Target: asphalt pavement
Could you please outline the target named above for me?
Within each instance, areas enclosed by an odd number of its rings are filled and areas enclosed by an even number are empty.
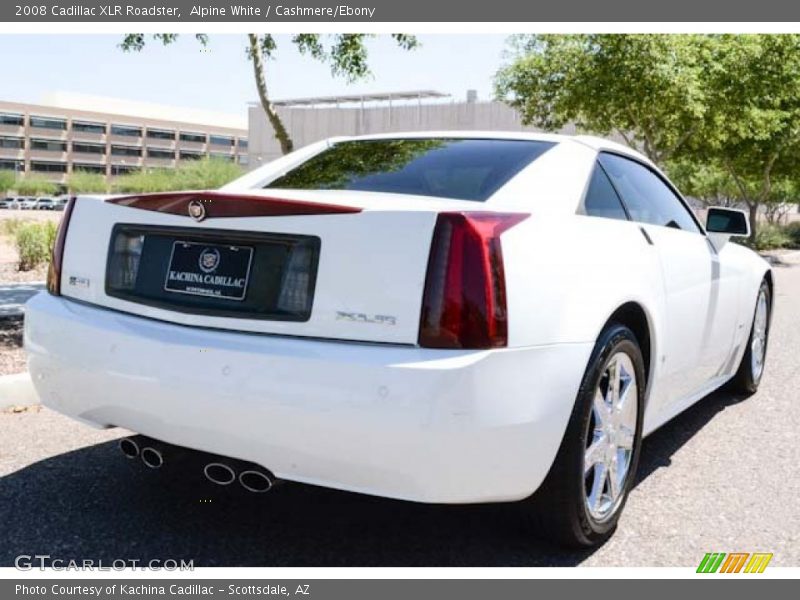
[[[263,496],[214,486],[203,481],[195,469],[165,468],[157,472],[122,457],[114,441],[126,432],[92,430],[44,408],[0,415],[0,566],[10,566],[19,554],[45,554],[64,559],[191,559],[199,566],[696,566],[706,552],[773,552],[772,566],[800,566],[800,401],[800,266],[776,266],[776,304],[766,370],[759,393],[743,400],[721,391],[711,395],[645,440],[637,480],[615,537],[596,552],[568,553],[534,539],[519,523],[516,505],[436,506],[394,501],[288,483]]]

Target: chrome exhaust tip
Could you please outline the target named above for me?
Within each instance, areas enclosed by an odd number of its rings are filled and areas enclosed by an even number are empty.
[[[157,469],[163,466],[164,462],[164,457],[160,451],[152,447],[146,447],[141,450],[141,459],[146,466],[153,469]]]
[[[229,466],[223,463],[217,462],[213,462],[206,464],[203,471],[206,478],[213,483],[220,485],[228,485],[232,483],[236,480],[236,475],[233,469]]]
[[[243,488],[250,492],[259,493],[264,493],[269,491],[274,485],[274,478],[266,472],[254,470],[245,470],[240,473],[238,479]]]
[[[138,457],[140,453],[140,449],[138,443],[134,439],[130,438],[123,438],[118,442],[118,446],[120,450],[126,458],[130,459],[134,459]]]

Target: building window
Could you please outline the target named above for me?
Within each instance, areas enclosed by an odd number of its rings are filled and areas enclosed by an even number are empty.
[[[141,148],[133,146],[127,146],[111,145],[111,154],[115,156],[126,156],[139,157],[143,154]]]
[[[72,124],[72,128],[73,132],[80,132],[96,134],[106,134],[106,126],[102,123],[78,121],[73,120]]]
[[[24,116],[20,114],[4,113],[0,113],[0,125],[19,126],[24,126]]]
[[[54,152],[66,152],[67,148],[67,143],[63,141],[57,140],[40,139],[32,138],[30,141],[30,146],[31,150],[36,150]]]
[[[220,136],[210,135],[210,143],[213,145],[229,146],[233,146],[235,142],[234,137],[224,136]]]
[[[186,132],[180,132],[180,140],[182,141],[195,143],[206,144],[206,136],[205,134]]]
[[[220,159],[229,161],[233,161],[235,157],[231,154],[221,153],[212,153],[214,152],[210,153],[210,157],[214,159]]]
[[[242,149],[247,149],[248,147],[248,140],[246,139],[240,138],[238,141],[238,147]]]
[[[172,160],[176,157],[174,151],[166,149],[161,149],[147,148],[147,155],[149,158],[164,159]]]
[[[147,128],[147,137],[152,139],[175,140],[176,135],[174,131],[157,129]]]
[[[119,125],[111,125],[111,134],[113,135],[129,137],[137,137],[137,138],[142,136],[142,129],[138,127]]]
[[[60,119],[45,117],[30,116],[30,126],[33,128],[42,128],[58,130],[67,130],[67,121],[64,119]]]
[[[24,138],[10,137],[0,137],[0,148],[19,149],[24,149]]]
[[[111,175],[114,176],[123,175],[138,171],[136,167],[121,165],[111,165]]]
[[[24,171],[24,161],[20,160],[0,160],[0,170],[11,170],[20,172]]]
[[[77,163],[73,163],[73,172],[80,171],[105,175],[106,171],[105,165],[97,164]]]
[[[72,142],[72,151],[77,153],[94,154],[98,154],[103,155],[106,153],[106,149],[105,145],[99,144],[84,143],[76,142]]]
[[[67,167],[66,163],[37,161],[31,161],[30,165],[32,171],[40,172],[59,173],[64,173],[67,171]]]
[[[204,153],[196,151],[180,150],[179,156],[181,160],[195,160],[200,159],[204,157]]]

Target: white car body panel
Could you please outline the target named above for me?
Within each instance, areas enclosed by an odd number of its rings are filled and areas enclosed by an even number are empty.
[[[622,306],[637,306],[647,318],[650,357],[644,423],[646,435],[729,379],[744,354],[759,285],[770,269],[765,261],[741,246],[674,229],[578,214],[599,151],[613,151],[652,165],[632,150],[597,138],[487,132],[436,132],[371,136],[367,139],[445,137],[549,140],[558,143],[483,202],[364,192],[260,189],[265,185],[336,141],[323,141],[281,158],[222,188],[225,192],[358,207],[363,212],[350,214],[212,219],[197,224],[189,218],[110,204],[106,196],[78,200],[67,235],[61,274],[61,298],[42,293],[26,305],[25,339],[34,384],[46,405],[97,427],[122,426],[170,443],[256,462],[286,479],[404,499],[437,502],[478,502],[521,499],[536,491],[554,460],[595,342],[612,315]],[[103,287],[111,228],[118,223],[319,235],[322,246],[314,305],[308,322],[292,322],[203,316],[147,306],[107,295]],[[417,346],[422,298],[436,216],[441,211],[523,212],[530,215],[502,235],[508,317],[508,347],[486,350],[436,350]],[[341,318],[341,313],[394,316],[395,325]],[[72,278],[89,282],[88,286],[70,284]]]

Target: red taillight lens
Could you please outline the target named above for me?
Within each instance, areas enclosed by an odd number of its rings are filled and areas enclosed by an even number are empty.
[[[50,293],[54,295],[60,295],[61,268],[62,266],[65,241],[76,198],[77,197],[70,197],[65,207],[64,213],[58,228],[52,252],[47,278],[47,288]]]
[[[456,348],[473,349],[503,347],[507,345],[507,319],[504,272],[500,234],[529,216],[521,213],[439,213],[435,228],[430,254],[421,314],[419,346],[433,348]]]

